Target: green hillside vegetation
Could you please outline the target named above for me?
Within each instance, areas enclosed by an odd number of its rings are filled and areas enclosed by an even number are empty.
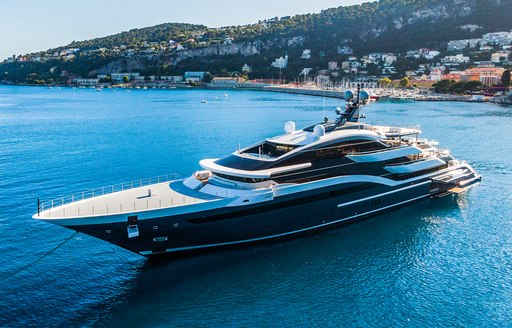
[[[349,54],[340,53],[339,49],[345,47],[351,48],[357,56],[373,52],[398,52],[427,47],[444,51],[449,40],[479,37],[482,33],[512,29],[512,1],[482,0],[384,0],[355,6],[342,7],[325,10],[320,13],[268,19],[251,25],[210,28],[200,25],[169,23],[146,28],[136,29],[110,36],[84,41],[76,41],[66,46],[26,56],[30,58],[71,48],[81,49],[74,58],[67,60],[57,57],[44,62],[6,63],[0,65],[0,78],[18,82],[28,81],[59,80],[62,71],[85,77],[94,75],[96,71],[111,63],[122,71],[133,70],[133,65],[127,65],[136,61],[136,71],[151,75],[165,75],[180,74],[188,70],[209,71],[216,75],[228,75],[239,71],[245,62],[253,68],[251,78],[270,78],[279,72],[269,66],[273,60],[288,53],[290,59],[289,66],[282,73],[291,79],[297,78],[302,68],[325,69],[327,61],[345,61]],[[258,42],[262,47],[258,54],[245,56],[241,54],[197,56],[179,61],[174,61],[180,50],[168,45],[171,40],[188,50],[222,45],[227,43],[240,44]],[[307,60],[299,58],[303,49],[312,49],[312,58]],[[397,61],[399,73],[403,73],[412,63]],[[459,28],[466,24],[476,24],[483,27],[475,31]],[[148,57],[140,56],[149,49],[154,49],[156,54]],[[123,55],[128,50],[133,51],[134,57]],[[38,79],[28,80],[30,74]]]

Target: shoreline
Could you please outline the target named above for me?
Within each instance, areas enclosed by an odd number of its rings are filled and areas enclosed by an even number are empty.
[[[105,87],[86,86],[54,85],[7,84],[0,83],[0,86],[31,87],[62,88],[87,89],[119,89],[130,90],[134,89],[139,90],[188,90],[192,89],[215,90],[244,90],[261,91],[321,97],[343,99],[344,95],[342,91],[320,89],[314,88],[302,88],[284,85],[278,86],[258,84],[251,85],[251,83],[243,84],[236,87],[223,87],[197,86],[179,84],[165,87],[146,87],[121,85],[117,85]],[[376,92],[374,96],[378,99],[401,100],[407,100],[423,102],[459,102],[482,103],[490,103],[500,105],[512,105],[512,92],[510,96],[478,98],[468,95],[428,94],[424,94],[417,92],[411,92],[411,90],[389,89],[376,90],[370,89]]]
[[[469,95],[457,95],[435,94],[422,94],[418,93],[414,94],[407,90],[401,92],[399,89],[392,89],[394,95],[386,94],[378,94],[374,95],[379,99],[400,100],[407,100],[425,102],[427,101],[452,102],[489,103],[505,105],[512,105],[512,95],[508,97],[507,96],[479,99]],[[331,90],[311,89],[288,87],[265,87],[265,91],[284,93],[304,95],[342,99],[344,96],[344,92]]]

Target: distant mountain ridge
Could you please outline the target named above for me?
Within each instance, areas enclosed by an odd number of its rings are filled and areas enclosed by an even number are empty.
[[[218,75],[239,70],[245,62],[253,67],[253,76],[258,77],[269,77],[271,73],[270,62],[288,52],[290,61],[287,71],[290,77],[298,75],[300,70],[305,67],[321,68],[330,60],[341,60],[352,52],[359,55],[377,51],[384,52],[399,52],[425,47],[445,50],[448,40],[475,38],[487,32],[512,30],[512,0],[382,0],[360,5],[328,9],[316,14],[297,15],[292,17],[270,19],[249,25],[211,28],[201,25],[170,23],[123,32],[115,35],[84,41],[74,42],[64,47],[49,50],[45,54],[72,48],[80,48],[80,53],[68,60],[52,60],[51,66],[46,62],[27,63],[21,68],[19,63],[3,64],[4,71],[20,78],[29,74],[48,75],[45,70],[56,66],[53,74],[64,71],[83,76],[120,71],[140,71],[147,74],[179,74],[186,70],[206,70]],[[300,58],[303,49],[312,49],[312,57],[307,61]]]
[[[86,41],[74,42],[65,47],[95,48],[147,41],[152,42],[160,42],[174,39],[181,41],[192,34],[204,34],[204,38],[217,40],[230,36],[234,41],[252,41],[262,39],[266,40],[274,38],[305,36],[304,46],[312,45],[321,40],[324,46],[335,43],[353,46],[356,51],[392,51],[405,50],[419,42],[433,43],[476,36],[474,32],[458,28],[471,23],[482,26],[482,31],[487,32],[512,29],[512,2],[504,0],[382,0],[360,5],[327,9],[318,14],[308,14],[278,19],[274,18],[254,24],[219,28],[209,28],[203,25],[168,23],[145,28],[131,30],[114,35]],[[371,41],[385,41],[393,41],[392,49],[382,49],[379,45],[364,44]],[[408,32],[409,27],[414,27],[414,31]],[[441,22],[443,26],[431,26]]]

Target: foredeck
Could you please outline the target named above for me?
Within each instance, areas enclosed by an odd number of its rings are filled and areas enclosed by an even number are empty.
[[[85,217],[129,213],[141,211],[167,208],[207,202],[220,198],[206,195],[202,196],[198,193],[185,193],[180,190],[179,192],[171,188],[171,182],[164,182],[111,193],[87,199],[80,200],[63,205],[55,204],[49,208],[39,212],[39,218],[57,218],[64,217],[68,218],[77,217]],[[181,183],[181,181],[173,182],[174,183]]]

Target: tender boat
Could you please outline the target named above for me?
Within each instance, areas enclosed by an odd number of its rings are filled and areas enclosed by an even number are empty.
[[[346,93],[347,105],[344,110],[337,109],[337,117],[333,122],[326,119],[320,123],[298,130],[293,122],[287,122],[283,134],[239,150],[223,158],[202,160],[199,164],[203,169],[184,179],[169,176],[99,189],[40,204],[34,218],[62,226],[100,239],[145,256],[201,251],[290,237],[346,223],[427,198],[436,198],[463,192],[482,179],[470,165],[456,159],[446,151],[440,150],[437,143],[419,138],[420,129],[368,125],[360,122],[360,108],[369,98],[367,93],[357,91],[356,97],[350,92]]]

